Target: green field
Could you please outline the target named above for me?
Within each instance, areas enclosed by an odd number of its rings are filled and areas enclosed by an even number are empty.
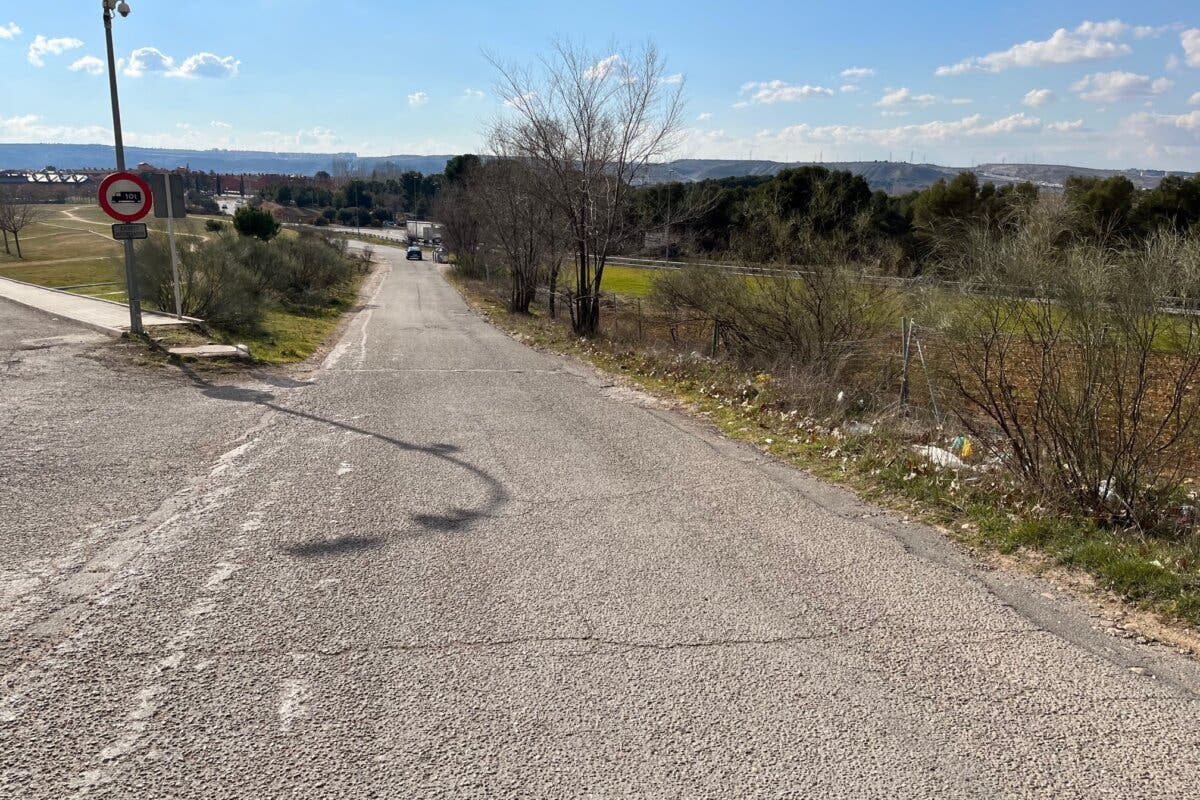
[[[18,259],[10,241],[11,255],[0,250],[0,276],[54,288],[69,288],[71,292],[120,301],[125,301],[122,246],[111,238],[111,220],[96,206],[64,205],[41,205],[42,218],[22,231],[20,241],[24,259]],[[176,233],[182,248],[189,241],[203,240],[209,236],[203,229],[205,217],[191,217],[176,221]],[[150,230],[166,230],[165,220],[149,219]]]
[[[18,259],[14,251],[8,256],[0,247],[0,276],[120,302],[125,300],[122,246],[111,238],[111,221],[98,207],[71,205],[41,205],[42,218],[22,231],[21,243],[24,259]],[[274,308],[266,312],[260,330],[253,333],[232,333],[216,328],[210,330],[211,338],[221,342],[247,344],[256,360],[271,363],[283,363],[303,360],[313,353],[335,329],[343,312],[353,305],[361,279],[361,275],[344,288],[334,306],[320,309]],[[204,230],[205,221],[216,217],[195,216],[175,222],[179,248],[215,235]],[[166,231],[166,221],[149,218],[147,223],[152,231]],[[294,230],[286,229],[279,235],[286,237],[298,236]],[[229,218],[222,218],[228,228]]]

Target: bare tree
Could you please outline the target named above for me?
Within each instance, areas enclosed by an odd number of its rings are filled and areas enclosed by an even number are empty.
[[[26,203],[19,203],[11,194],[0,195],[0,230],[3,230],[6,253],[11,254],[8,241],[8,233],[12,234],[18,258],[23,258],[19,240],[20,232],[26,227],[39,221],[43,215],[41,207]]]
[[[455,254],[455,266],[462,274],[477,277],[482,246],[483,228],[472,194],[474,188],[472,179],[463,179],[444,187],[438,195],[431,216],[443,226],[445,244]]]
[[[510,283],[509,311],[527,314],[535,295],[541,271],[545,239],[543,230],[547,205],[539,201],[533,189],[530,169],[523,161],[500,157],[477,169],[473,198],[483,224],[486,245],[502,254],[507,267]]]
[[[600,288],[605,265],[615,246],[626,237],[631,187],[642,178],[649,164],[670,152],[680,129],[682,82],[668,78],[657,50],[651,44],[634,53],[595,54],[560,42],[549,56],[542,59],[540,73],[491,61],[500,73],[498,90],[513,113],[495,123],[491,136],[508,153],[531,164],[537,194],[546,203],[553,204],[566,219],[575,251],[576,293],[569,303],[575,332],[589,336],[599,330]]]

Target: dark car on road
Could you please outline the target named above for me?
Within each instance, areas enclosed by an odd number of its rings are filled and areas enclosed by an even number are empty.
[[[422,260],[423,256],[421,248],[418,246],[414,245],[408,247],[406,253],[406,260]]]

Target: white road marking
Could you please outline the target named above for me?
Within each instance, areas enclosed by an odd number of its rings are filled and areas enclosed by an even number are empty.
[[[311,690],[308,682],[301,679],[287,679],[282,682],[280,690],[280,703],[278,713],[280,720],[280,731],[290,732],[295,725],[297,720],[306,719],[311,715],[308,705],[311,699]]]
[[[339,467],[337,471],[337,476],[342,476],[347,474],[353,471],[353,467],[347,462],[342,462]]]

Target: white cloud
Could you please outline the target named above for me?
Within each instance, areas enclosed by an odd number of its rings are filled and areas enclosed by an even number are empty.
[[[713,115],[709,112],[704,112],[697,115],[697,121],[707,121],[711,119]]]
[[[1047,131],[1058,132],[1074,132],[1083,130],[1084,122],[1081,118],[1074,121],[1062,121],[1048,124],[1044,127]]]
[[[1111,148],[1113,157],[1127,163],[1135,159],[1164,168],[1185,169],[1190,172],[1195,170],[1195,165],[1200,158],[1200,108],[1185,114],[1171,115],[1157,114],[1150,112],[1137,112],[1121,120]]]
[[[90,75],[100,75],[104,73],[105,69],[105,65],[103,61],[96,56],[87,55],[76,60],[69,66],[69,70],[75,72],[83,71]]]
[[[839,75],[844,79],[852,81],[874,76],[876,71],[872,68],[858,67],[852,67],[843,70]]]
[[[1128,31],[1130,26],[1118,19],[1114,19],[1102,22],[1084,21],[1075,29],[1075,33],[1091,38],[1107,39],[1120,37]]]
[[[885,110],[880,112],[881,116],[886,117],[904,117],[909,115],[911,113],[908,111],[896,110]]]
[[[618,54],[612,54],[600,60],[584,71],[584,77],[589,80],[594,79],[604,80],[609,74],[622,63],[622,57]]]
[[[1040,107],[1056,100],[1057,98],[1053,91],[1049,89],[1034,89],[1026,93],[1022,101],[1023,105],[1030,107]]]
[[[905,105],[927,106],[936,103],[938,98],[931,94],[914,94],[906,87],[901,88],[884,94],[876,104],[877,106],[886,107]]]
[[[931,94],[914,94],[906,87],[886,92],[875,105],[881,107],[914,106],[927,106],[940,103],[952,105],[966,105],[971,103],[971,99],[963,98],[944,98]]]
[[[1166,25],[1154,26],[1140,25],[1133,28],[1133,34],[1135,38],[1142,39],[1156,37],[1172,29],[1178,29],[1179,25]]]
[[[1162,94],[1172,86],[1172,81],[1164,78],[1153,80],[1147,76],[1128,72],[1112,71],[1113,72],[1091,73],[1071,86],[1072,90],[1079,92],[1082,99],[1095,102],[1116,102],[1124,100],[1139,99]]]
[[[793,85],[780,80],[773,80],[762,82],[747,82],[740,88],[740,95],[749,95],[749,99],[738,104],[739,107],[749,104],[774,104],[780,102],[797,102],[811,97],[822,96],[833,96],[833,91],[825,87],[814,85]]]
[[[681,73],[677,73],[671,75],[665,76],[661,79],[661,83],[668,85],[682,85],[684,82],[684,75]]]
[[[112,133],[110,129],[100,126],[90,126],[80,127],[48,125],[37,115],[30,114],[6,118],[0,116],[0,141],[17,142],[67,142],[112,144]]]
[[[316,127],[293,132],[265,131],[237,136],[226,123],[214,122],[207,126],[194,126],[184,123],[172,125],[165,131],[151,132],[126,129],[125,143],[132,146],[198,149],[218,148],[286,152],[335,152],[345,148],[342,138],[331,129]],[[35,114],[0,117],[0,142],[61,142],[112,145],[112,129],[96,125],[79,127],[51,124]],[[469,143],[463,142],[449,149],[427,145],[402,148],[400,152],[438,152],[465,151],[471,148]]]
[[[1039,118],[1028,116],[1023,111],[981,126],[973,128],[966,133],[970,135],[986,135],[1004,133],[1014,133],[1020,131],[1029,131],[1038,129],[1041,124]]]
[[[47,38],[39,33],[30,45],[27,56],[28,60],[32,65],[40,67],[45,65],[44,55],[59,55],[67,51],[81,47],[85,44],[81,40],[71,37]]]
[[[513,98],[504,100],[503,104],[507,107],[514,108],[528,104],[538,97],[537,91],[531,91]]]
[[[6,25],[0,25],[0,39],[12,40],[22,32],[21,28],[14,23],[11,22]]]
[[[1077,31],[1073,33],[1061,28],[1053,33],[1049,39],[1040,41],[1032,40],[982,56],[968,58],[953,65],[941,66],[935,70],[935,75],[941,76],[958,75],[975,71],[996,72],[1018,67],[1038,67],[1085,62],[1117,57],[1131,53],[1131,48],[1127,44],[1108,41],[1096,33],[1089,35]],[[1092,26],[1101,31],[1110,23],[1085,23],[1079,27]]]
[[[1185,54],[1185,60],[1188,66],[1193,67],[1200,68],[1200,28],[1192,28],[1183,31],[1180,35],[1181,44]]]
[[[854,84],[844,84],[840,87],[839,91],[843,93],[850,93],[859,91],[860,87]]]
[[[483,91],[471,88],[466,88],[464,91],[464,97],[468,99],[481,99],[486,95]]]
[[[1194,105],[1200,105],[1200,91],[1199,91],[1192,94],[1189,99],[1189,104]]]
[[[411,94],[407,95],[407,102],[410,107],[419,107],[427,104],[429,97],[427,93],[423,91],[418,91]]]
[[[217,120],[210,121],[211,126],[215,128],[226,129],[231,129],[233,126],[229,123]]]
[[[206,52],[201,52],[188,57],[178,68],[168,73],[171,77],[192,78],[200,77],[215,78],[231,78],[237,75],[240,62],[231,56],[222,57]]]
[[[123,74],[134,78],[141,77],[147,73],[160,73],[168,77],[188,79],[199,78],[231,78],[237,75],[240,62],[231,56],[222,57],[208,52],[202,52],[191,55],[178,65],[173,58],[155,47],[142,47],[134,50],[128,59],[121,59],[120,67]]]
[[[900,145],[914,143],[932,143],[952,141],[960,137],[984,137],[1010,133],[1036,131],[1041,128],[1040,120],[1022,112],[989,122],[978,114],[951,121],[936,121],[885,128],[869,128],[845,125],[813,126],[803,124],[783,129],[775,137],[786,139],[793,138],[815,143],[828,144],[847,144]]]
[[[123,62],[123,74],[129,77],[140,77],[148,72],[157,72],[168,73],[175,68],[174,61],[171,57],[154,47],[142,47],[134,50],[128,59]]]
[[[1168,55],[1165,61],[1165,68],[1169,71],[1175,71],[1181,66],[1181,62],[1178,56],[1172,53]]]

